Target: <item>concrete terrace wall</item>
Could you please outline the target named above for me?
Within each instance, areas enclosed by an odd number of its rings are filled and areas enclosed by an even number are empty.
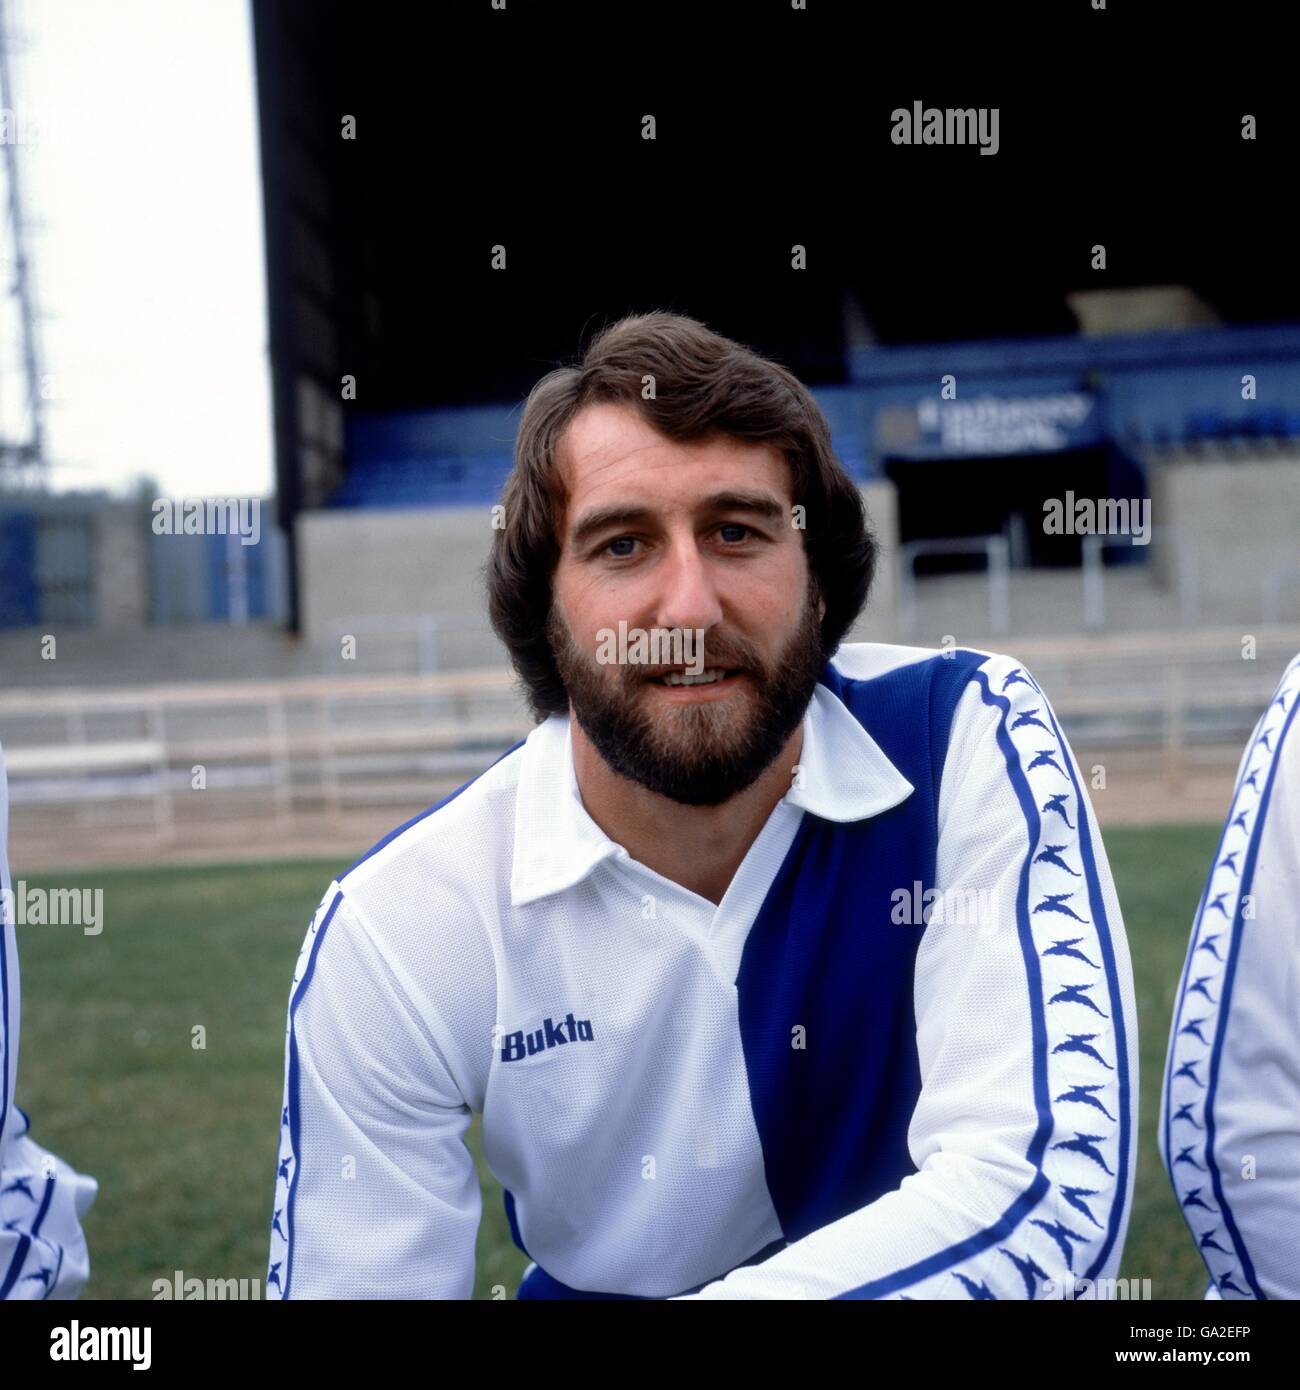
[[[456,618],[467,627],[483,630],[481,661],[492,663],[506,659],[488,624],[483,568],[491,545],[491,511],[486,505],[451,509],[342,509],[304,513],[297,519],[302,635],[309,644],[336,644],[343,635],[355,634],[361,644],[369,632],[404,629],[431,616]]]
[[[1239,601],[1242,613],[1253,614],[1262,607],[1264,585],[1275,575],[1280,585],[1280,614],[1294,613],[1300,566],[1300,455],[1293,451],[1279,454],[1202,459],[1180,454],[1151,461],[1149,476],[1156,538],[1152,558],[1159,582],[1175,592],[1192,585],[1191,604],[1200,596],[1213,595],[1217,602]]]

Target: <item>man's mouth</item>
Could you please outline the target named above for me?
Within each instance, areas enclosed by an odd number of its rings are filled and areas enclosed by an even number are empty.
[[[729,676],[735,674],[735,668],[707,668],[698,674],[694,674],[684,671],[671,671],[653,679],[658,683],[673,686],[687,686],[713,684],[725,679]]]

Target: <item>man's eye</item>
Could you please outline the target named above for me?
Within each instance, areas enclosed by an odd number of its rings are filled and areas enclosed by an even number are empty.
[[[614,539],[605,546],[605,552],[612,554],[614,558],[627,558],[631,553],[631,549],[626,549],[615,552],[614,547],[626,546],[631,547],[636,544],[635,538],[627,536]]]
[[[729,538],[733,540],[745,540],[751,533],[750,527],[737,523],[728,523],[719,528],[720,533],[728,531],[736,531],[744,533],[741,536]]]

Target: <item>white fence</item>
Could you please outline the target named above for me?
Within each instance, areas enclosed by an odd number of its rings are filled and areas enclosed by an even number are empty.
[[[207,842],[208,833],[224,823],[227,842],[308,839],[325,828],[380,832],[474,777],[533,727],[510,670],[493,668],[418,676],[358,676],[0,693],[0,732],[9,773],[15,837],[80,860],[107,837],[143,849]],[[1257,630],[1252,659],[1238,630],[1109,635],[1009,642],[1007,650],[1028,666],[1049,697],[1082,764],[1097,756],[1133,771],[1153,800],[1178,809],[1189,787],[1208,774],[1213,789],[1228,785],[1248,736],[1300,641],[1294,626]]]
[[[292,834],[300,818],[317,827],[322,817],[341,825],[356,809],[424,804],[475,775],[533,727],[507,669],[496,669],[420,676],[332,677],[86,690],[18,691],[0,694],[0,737],[4,743],[15,823],[58,825],[66,836],[83,831],[130,831],[163,845],[223,818],[263,824],[270,833]]]

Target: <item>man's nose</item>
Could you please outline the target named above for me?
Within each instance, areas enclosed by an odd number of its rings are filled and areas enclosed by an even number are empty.
[[[714,576],[707,561],[693,539],[672,545],[658,574],[661,586],[658,596],[657,625],[666,628],[709,630],[721,620],[722,614]]]

